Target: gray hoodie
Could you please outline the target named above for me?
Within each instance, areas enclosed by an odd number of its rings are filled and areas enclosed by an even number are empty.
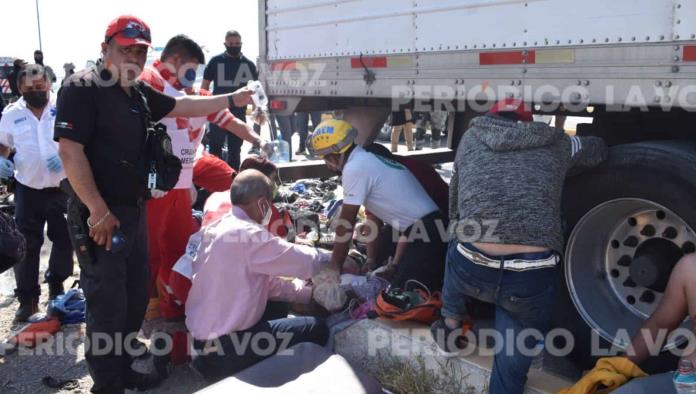
[[[567,173],[573,167],[592,167],[598,165],[607,157],[608,151],[603,141],[596,137],[570,137],[561,130],[538,122],[516,122],[495,116],[482,116],[471,121],[470,128],[462,138],[457,151],[454,166],[455,172],[450,187],[450,219],[458,220],[457,233],[461,242],[482,242],[547,247],[563,255],[564,243],[562,231],[560,206],[563,183]]]

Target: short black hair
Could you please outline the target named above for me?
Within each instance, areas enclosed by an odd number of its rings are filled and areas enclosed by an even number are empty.
[[[194,58],[201,64],[205,64],[205,56],[200,46],[196,42],[186,35],[181,34],[173,37],[168,41],[164,48],[160,58],[163,61],[175,54],[178,54],[182,57],[187,59]]]
[[[240,39],[242,38],[240,33],[238,31],[234,30],[230,30],[226,32],[225,39],[229,38],[227,37],[231,37],[235,36],[240,38]]]
[[[43,52],[40,50],[35,50],[34,53],[34,55],[40,54],[43,55]]]
[[[44,80],[48,82],[48,76],[44,66],[37,64],[30,64],[22,68],[17,75],[17,85],[20,85],[23,78],[29,77],[33,79],[40,77]]]

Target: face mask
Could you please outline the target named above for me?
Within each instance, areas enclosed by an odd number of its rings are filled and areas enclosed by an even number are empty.
[[[269,205],[268,209],[265,212],[261,206],[261,199],[258,204],[259,209],[263,217],[261,223],[260,223],[263,227],[267,227],[270,223],[272,215],[272,211]]]
[[[183,76],[179,78],[179,83],[180,83],[182,87],[187,88],[193,86],[194,83],[196,78],[196,70],[194,69],[188,69],[184,74]]]
[[[240,46],[226,46],[226,52],[231,56],[239,56],[241,52],[242,47]]]
[[[24,93],[22,95],[28,106],[35,108],[43,108],[48,102],[48,97],[47,92],[43,91],[30,91]]]

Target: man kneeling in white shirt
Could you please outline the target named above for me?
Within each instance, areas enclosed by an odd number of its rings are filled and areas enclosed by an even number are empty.
[[[193,262],[192,286],[185,306],[186,324],[194,339],[194,348],[198,355],[194,360],[194,366],[208,380],[215,381],[225,378],[297,343],[312,342],[323,346],[328,341],[328,329],[324,321],[310,317],[267,320],[263,317],[267,302],[271,300],[309,303],[313,291],[298,281],[291,282],[278,277],[311,278],[328,262],[329,255],[314,248],[292,244],[269,233],[265,227],[271,216],[272,181],[257,170],[245,170],[236,177],[231,188],[232,211],[199,232],[200,244],[187,252]]]

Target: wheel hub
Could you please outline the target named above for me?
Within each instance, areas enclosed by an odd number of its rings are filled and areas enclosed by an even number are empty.
[[[615,340],[620,330],[627,330],[629,335],[636,333],[644,320],[654,312],[662,297],[672,270],[677,261],[686,253],[693,251],[696,236],[689,226],[676,214],[654,202],[638,199],[619,199],[602,203],[589,212],[579,221],[569,239],[566,254],[565,273],[571,297],[583,319],[605,339],[621,347],[629,345],[622,340]],[[667,349],[677,345],[674,341],[667,344]]]
[[[639,246],[636,252],[636,255],[629,269],[630,277],[634,280],[637,285],[644,287],[657,292],[664,293],[672,270],[683,254],[680,248],[672,242],[664,239],[650,239]]]

